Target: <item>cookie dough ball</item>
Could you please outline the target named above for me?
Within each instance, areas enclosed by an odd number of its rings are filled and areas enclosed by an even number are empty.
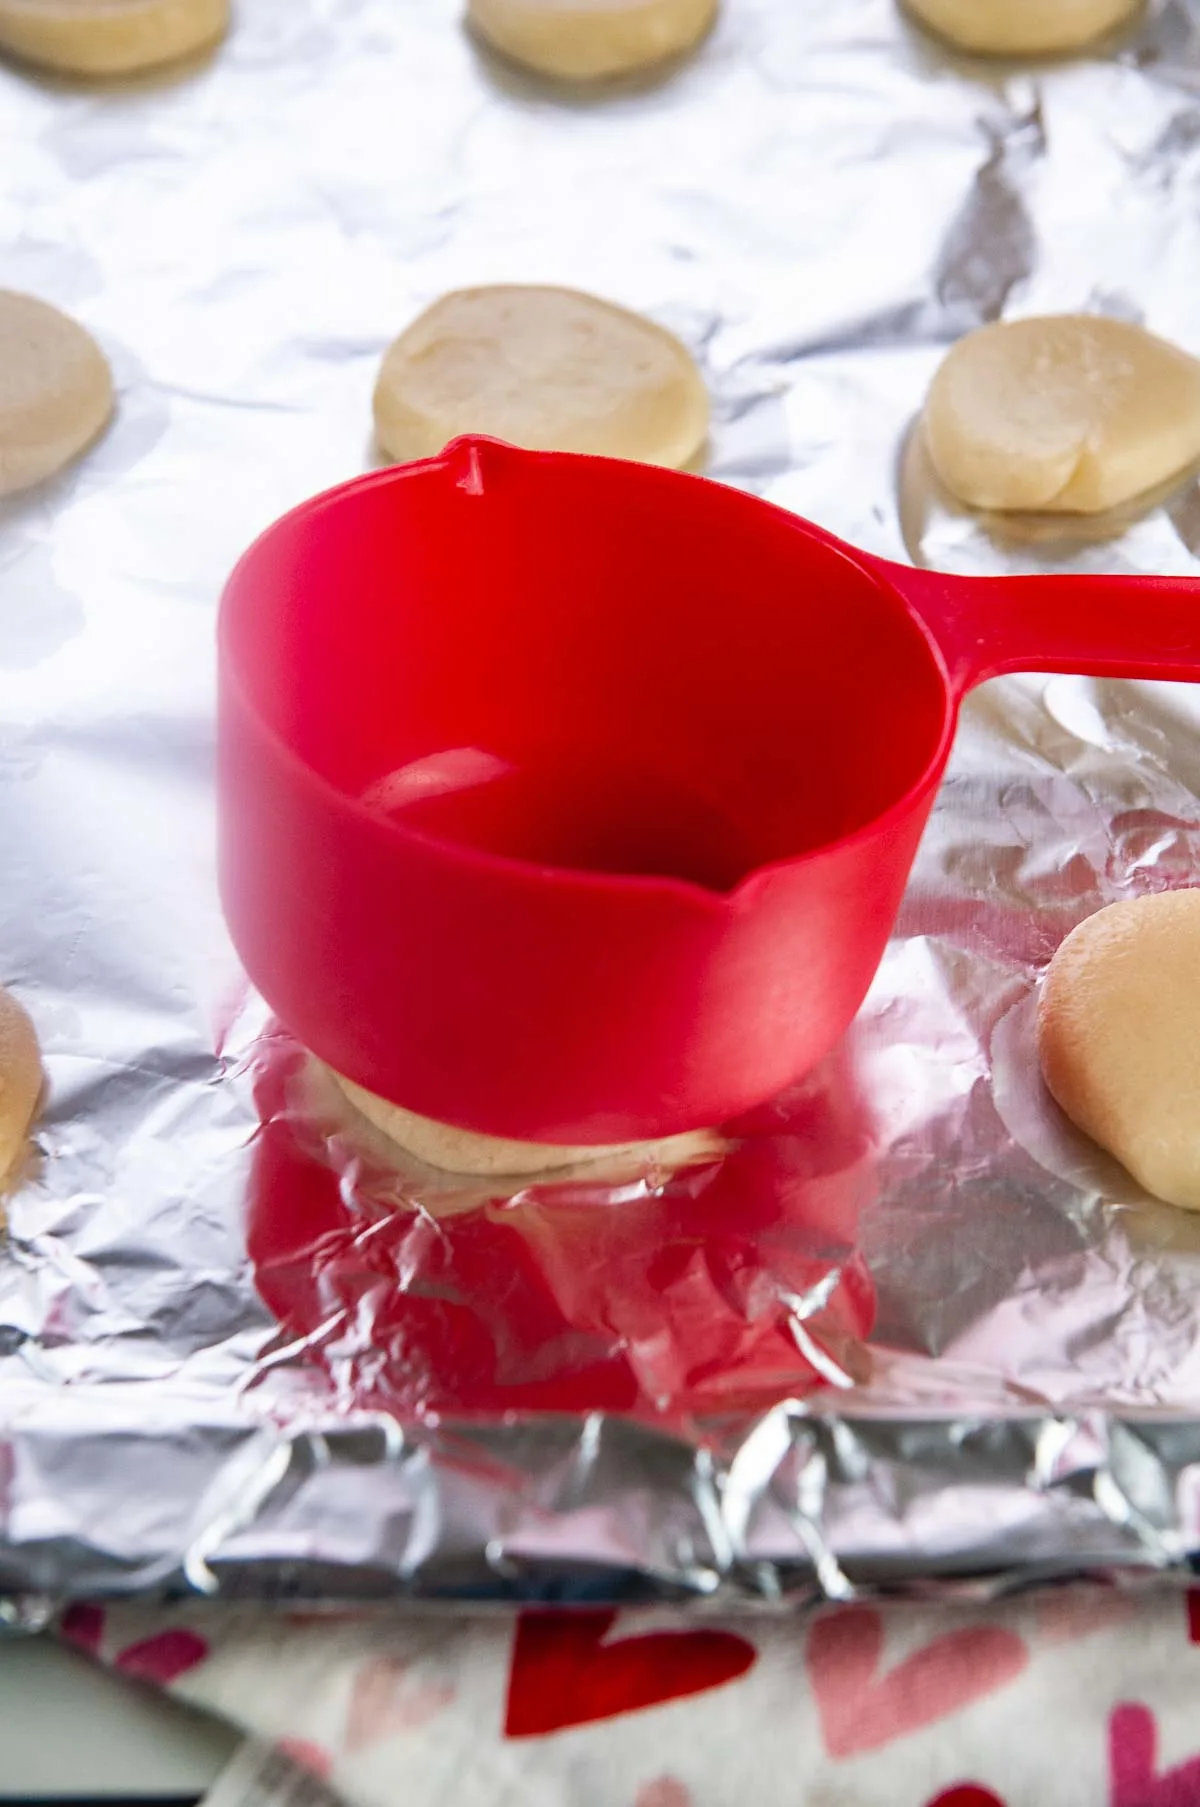
[[[433,304],[393,343],[384,357],[373,399],[379,444],[391,459],[406,461],[433,455],[458,434],[481,432],[526,448],[599,454],[676,467],[686,464],[703,444],[708,428],[708,400],[702,378],[689,352],[671,333],[643,317],[590,295],[558,287],[502,285],[452,292]]]
[[[34,485],[62,469],[98,435],[111,414],[113,403],[112,377],[106,359],[90,335],[73,320],[40,299],[0,289],[0,496]]]
[[[1177,474],[1200,457],[1200,361],[1133,324],[1097,316],[1061,315],[990,324],[967,335],[950,350],[932,381],[923,414],[924,439],[939,479],[962,502],[980,509],[1094,514],[1124,503]]]
[[[1080,924],[1063,943],[1049,966],[1039,1006],[1038,1031],[1040,1061],[1048,1088],[1071,1120],[1115,1156],[1154,1196],[1190,1210],[1200,1210],[1200,888],[1144,896],[1107,907]]]
[[[420,1116],[387,1101],[328,1069],[346,1099],[365,1119],[402,1150],[426,1165],[448,1174],[527,1179],[534,1176],[564,1176],[569,1172],[583,1171],[591,1178],[618,1178],[653,1168],[670,1171],[718,1158],[728,1146],[716,1132],[705,1130],[686,1133],[655,1141],[612,1145],[559,1146],[501,1138],[458,1128]]]
[[[717,12],[717,0],[468,0],[468,17],[478,33],[496,49],[521,64],[552,77],[584,81],[608,78],[653,66],[693,48],[709,30]]]
[[[64,73],[84,75],[120,75],[150,69],[187,56],[213,44],[225,33],[229,22],[229,0],[0,0],[0,50],[41,66]]]
[[[982,55],[1043,55],[1067,53],[1085,47],[1139,13],[1144,0],[905,0],[908,10],[917,20],[959,48]]]
[[[33,1025],[21,1005],[6,991],[0,988],[0,1186],[7,1185],[19,1170],[28,1132],[35,1114],[42,1086],[40,1054]]]

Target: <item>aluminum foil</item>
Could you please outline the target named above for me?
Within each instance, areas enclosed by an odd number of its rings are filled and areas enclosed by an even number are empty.
[[[200,1590],[218,1597],[648,1598],[779,1603],[871,1591],[1000,1590],[1040,1576],[1183,1574],[1200,1545],[1200,1221],[1155,1204],[1065,1124],[1040,1087],[1030,1036],[1038,976],[1064,931],[1107,900],[1195,879],[1200,853],[1200,695],[1184,686],[1010,678],[972,699],[889,953],[848,1043],[820,1074],[753,1120],[725,1162],[605,1188],[580,1179],[495,1199],[389,1173],[243,984],[223,931],[214,888],[211,772],[214,601],[236,555],[283,508],[369,464],[370,386],[385,343],[446,288],[489,280],[558,281],[611,296],[675,327],[701,357],[715,403],[708,468],[885,555],[958,570],[1200,571],[1200,492],[1193,482],[1073,543],[1029,523],[980,524],[939,495],[909,430],[944,346],[998,315],[1087,307],[1137,319],[1200,354],[1200,6],[1168,0],[1096,55],[1034,69],[959,60],[908,25],[890,0],[728,0],[713,38],[663,78],[584,97],[552,89],[491,59],[464,33],[451,0],[241,0],[232,38],[199,66],[101,90],[0,69],[0,285],[36,291],[82,318],[112,357],[121,396],[112,431],[63,478],[0,507],[0,756],[6,860],[0,975],[30,1006],[45,1050],[49,1095],[0,1266],[0,1593],[15,1624],[72,1595]]]

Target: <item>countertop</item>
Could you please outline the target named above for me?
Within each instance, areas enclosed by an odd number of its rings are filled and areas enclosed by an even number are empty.
[[[0,1640],[0,1802],[52,1800],[103,1800],[107,1802],[194,1801],[205,1793],[238,1744],[237,1734],[154,1693],[149,1687],[118,1679],[45,1639]]]

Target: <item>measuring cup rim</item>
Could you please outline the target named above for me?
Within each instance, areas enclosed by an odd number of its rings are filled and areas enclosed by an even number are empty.
[[[916,778],[886,807],[853,830],[796,853],[758,864],[727,890],[714,890],[689,879],[660,874],[605,872],[555,865],[469,847],[384,816],[325,776],[299,754],[260,709],[233,646],[235,601],[254,566],[282,529],[303,526],[350,498],[412,478],[442,471],[469,492],[481,493],[485,460],[531,463],[585,462],[630,471],[633,462],[590,454],[522,449],[484,435],[460,435],[432,457],[361,474],[306,499],[271,522],[239,557],[224,585],[218,612],[217,633],[220,688],[232,690],[282,763],[361,830],[400,845],[416,845],[448,865],[472,874],[488,873],[544,890],[548,881],[567,891],[665,898],[706,914],[723,915],[753,902],[754,896],[778,874],[839,856],[876,837],[894,821],[906,817],[939,781],[955,732],[958,702],[942,645],[920,609],[892,577],[887,562],[850,545],[817,524],[763,498],[698,474],[649,465],[632,466],[646,483],[702,485],[729,503],[768,513],[797,533],[842,556],[905,616],[917,630],[940,680],[943,717],[936,745]]]

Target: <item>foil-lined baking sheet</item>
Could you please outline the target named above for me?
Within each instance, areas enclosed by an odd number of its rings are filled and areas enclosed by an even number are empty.
[[[1180,1574],[1200,1547],[1200,1221],[1155,1204],[1066,1125],[1041,1089],[1031,1038],[1038,975],[1066,929],[1108,900],[1194,880],[1200,865],[1200,694],[1183,685],[1010,678],[974,696],[881,973],[847,1043],[820,1072],[745,1124],[730,1155],[680,1174],[570,1179],[500,1198],[393,1171],[243,984],[222,927],[214,888],[212,766],[214,604],[236,555],[282,509],[370,464],[370,390],[382,349],[417,310],[450,287],[493,280],[566,282],[641,309],[680,332],[702,361],[715,405],[707,468],[882,554],[952,570],[1200,571],[1200,493],[1194,481],[1072,543],[1036,521],[980,524],[939,493],[910,430],[931,372],[956,335],[998,315],[1085,308],[1131,317],[1200,354],[1200,6],[1167,0],[1094,56],[1033,68],[961,60],[909,26],[890,0],[727,0],[712,39],[661,79],[572,96],[500,64],[464,33],[452,0],[241,0],[230,41],[192,68],[100,90],[0,68],[0,285],[37,292],[82,318],[110,353],[121,396],[111,432],[61,479],[0,506],[0,776],[6,858],[0,972],[36,1017],[50,1089],[0,1265],[0,1591],[16,1624],[73,1595],[194,1589],[222,1597],[801,1601],[862,1591],[1001,1590],[1039,1576]]]

